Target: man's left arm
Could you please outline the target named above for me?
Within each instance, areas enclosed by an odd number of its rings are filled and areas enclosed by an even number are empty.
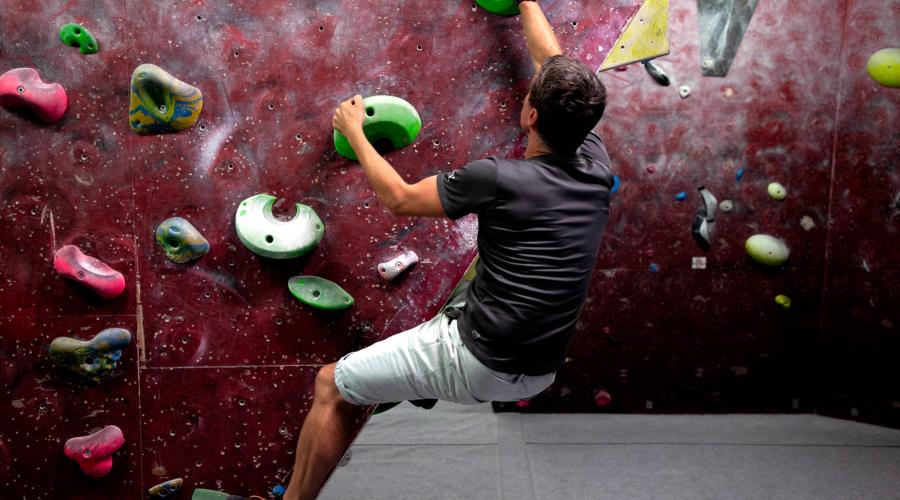
[[[362,125],[365,117],[362,97],[358,95],[343,102],[335,112],[333,119],[333,127],[346,136],[358,159],[369,181],[382,203],[395,215],[408,216],[445,217],[445,213],[439,197],[436,176],[426,178],[414,184],[407,183],[385,159],[378,153],[365,136]]]

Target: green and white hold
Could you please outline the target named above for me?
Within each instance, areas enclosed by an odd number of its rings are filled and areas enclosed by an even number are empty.
[[[312,207],[297,203],[295,216],[291,220],[284,221],[277,219],[271,211],[276,201],[276,197],[266,194],[257,194],[244,200],[239,204],[235,217],[235,224],[238,237],[247,248],[258,255],[275,259],[288,259],[302,256],[313,250],[324,236],[324,224]]]

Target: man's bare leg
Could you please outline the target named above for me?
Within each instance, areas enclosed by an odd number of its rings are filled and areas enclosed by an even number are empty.
[[[341,458],[352,436],[354,428],[364,416],[366,407],[348,404],[343,398],[337,388],[334,378],[335,363],[331,363],[320,369],[316,378],[314,399],[310,410],[303,424],[298,441],[295,465],[289,485],[283,500],[312,500],[317,496],[324,483]]]

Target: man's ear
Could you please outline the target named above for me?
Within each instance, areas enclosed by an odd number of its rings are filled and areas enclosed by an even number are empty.
[[[532,107],[531,107],[528,114],[527,121],[528,125],[530,128],[534,128],[535,124],[537,123],[538,115],[537,111]]]

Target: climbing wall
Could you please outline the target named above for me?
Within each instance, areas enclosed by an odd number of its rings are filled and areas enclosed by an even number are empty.
[[[64,84],[70,101],[64,118],[47,126],[23,113],[0,110],[0,325],[0,371],[4,387],[0,410],[0,484],[9,498],[143,498],[148,487],[174,477],[184,477],[186,488],[203,487],[243,494],[262,494],[288,477],[300,424],[309,406],[316,369],[345,353],[412,326],[434,315],[475,255],[475,219],[450,221],[393,217],[380,205],[358,166],[337,156],[332,146],[331,115],[337,103],[355,93],[397,95],[416,105],[424,126],[414,145],[388,155],[401,174],[412,182],[489,154],[522,155],[524,138],[517,127],[519,109],[531,73],[518,19],[493,16],[466,2],[362,2],[342,1],[259,2],[23,1],[0,1],[0,72],[17,67],[36,67],[45,81]],[[263,191],[281,199],[275,213],[289,218],[295,201],[312,206],[326,224],[325,237],[310,255],[279,262],[251,254],[235,236],[234,217],[239,201]],[[151,62],[204,92],[203,112],[194,127],[176,134],[138,136],[128,128],[129,81],[134,67]],[[597,0],[590,2],[550,1],[544,6],[563,43],[588,64],[598,68],[639,7],[641,1]],[[47,346],[59,335],[87,339],[109,327],[127,328],[134,337],[111,377],[96,384],[50,364]],[[50,266],[55,250],[71,243],[123,273],[127,284],[123,295],[108,301],[57,275]],[[88,479],[62,452],[64,442],[108,425],[120,426],[126,438],[107,477]],[[159,222],[176,215],[190,220],[212,245],[209,254],[192,264],[171,263],[153,239]],[[300,304],[286,289],[289,276],[313,274],[335,281],[354,296],[357,305],[342,313],[324,313]],[[86,56],[60,42],[58,29],[67,22],[79,22],[96,36],[100,52]],[[416,251],[422,261],[395,283],[381,281],[374,266],[408,249]]]
[[[670,88],[657,85],[638,64],[603,74],[611,102],[600,127],[621,184],[612,201],[611,216],[589,298],[567,364],[551,389],[528,403],[495,405],[499,409],[520,411],[677,412],[810,412],[900,426],[900,335],[898,274],[900,219],[900,90],[880,86],[866,74],[866,61],[877,49],[900,46],[900,5],[898,1],[853,0],[824,4],[814,1],[760,2],[725,78],[703,77],[697,2],[674,2],[669,13],[671,55],[654,61],[673,79]],[[751,262],[744,250],[745,239],[759,232],[784,238],[792,252],[785,266],[768,269]],[[732,200],[732,212],[718,211],[708,252],[691,237],[691,224],[702,203],[697,188],[704,184],[720,201]],[[770,182],[780,182],[789,193],[784,201],[773,200],[766,191]],[[793,299],[791,309],[783,310],[773,299],[781,293]],[[685,99],[678,92],[682,85],[691,92]]]

